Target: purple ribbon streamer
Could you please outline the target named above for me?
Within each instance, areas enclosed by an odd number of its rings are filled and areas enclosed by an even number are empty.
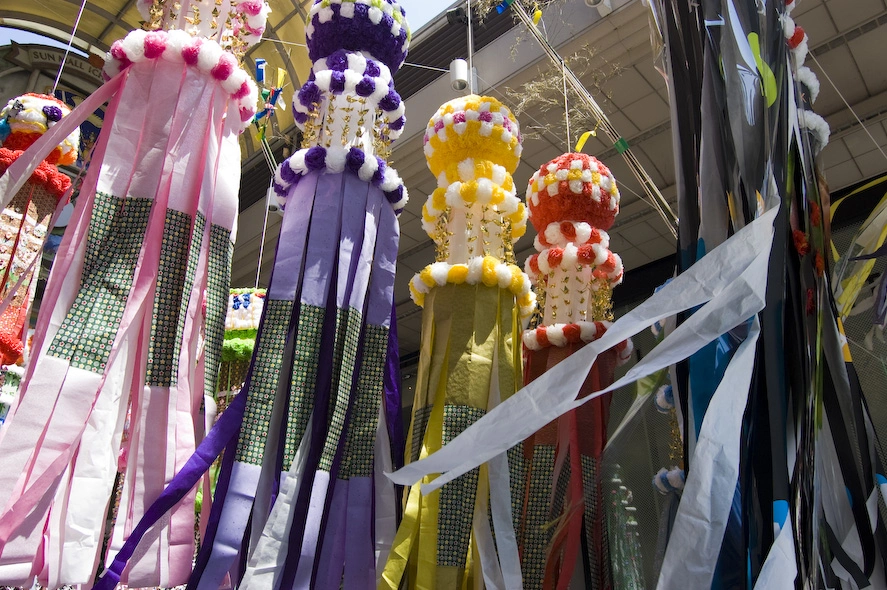
[[[145,513],[109,567],[102,574],[94,587],[97,590],[113,590],[117,585],[127,564],[144,535],[193,488],[223,450],[232,440],[236,440],[244,414],[246,395],[237,395],[182,469]],[[232,452],[225,457],[233,456]]]
[[[398,469],[403,466],[405,449],[405,441],[403,432],[401,398],[402,400],[399,348],[397,329],[396,303],[392,301],[391,319],[388,336],[387,356],[384,377],[384,402],[386,410],[387,426],[390,444],[393,456],[394,469]]]

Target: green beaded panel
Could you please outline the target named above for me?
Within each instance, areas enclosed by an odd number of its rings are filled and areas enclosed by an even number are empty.
[[[292,312],[293,302],[284,300],[270,300],[266,299],[261,333],[257,341],[245,413],[242,424],[236,456],[237,461],[261,466],[282,365],[286,334]]]
[[[70,310],[49,347],[47,354],[70,361],[71,366],[97,373],[103,373],[127,303],[151,211],[153,200],[137,198],[122,199],[103,193],[96,193],[88,234],[80,289]]]
[[[360,368],[356,398],[353,403],[343,458],[338,477],[343,480],[355,477],[370,477],[373,473],[375,444],[379,413],[384,387],[384,373],[387,355],[388,328],[368,324],[365,329],[362,364]]]
[[[217,389],[217,383],[224,339],[225,318],[227,311],[231,270],[231,264],[234,247],[229,229],[214,224],[210,228],[210,249],[208,257],[204,355],[205,361],[204,394],[214,395]]]

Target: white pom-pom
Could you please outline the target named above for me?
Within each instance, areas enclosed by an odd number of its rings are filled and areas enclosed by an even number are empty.
[[[524,345],[527,349],[535,351],[540,349],[537,336],[535,330],[527,330],[523,332],[522,340]]]
[[[386,167],[383,177],[383,181],[379,188],[383,191],[388,192],[396,189],[402,182],[396,171],[390,167]]]
[[[494,183],[500,185],[504,184],[508,174],[507,170],[503,166],[497,165],[493,165],[492,175],[492,179]]]
[[[184,59],[182,55],[182,51],[192,38],[187,32],[178,29],[174,29],[167,32],[166,46],[162,56],[164,60],[174,63],[184,63]],[[236,92],[236,90],[230,92]]]
[[[564,241],[563,236],[558,223],[554,222],[549,224],[544,230],[544,234],[547,242],[552,245],[563,245]]]
[[[347,153],[346,149],[339,147],[334,147],[327,150],[326,161],[327,170],[332,173],[339,173],[344,171]]]
[[[305,164],[305,158],[307,151],[303,149],[297,151],[287,160],[290,164],[291,169],[298,174],[304,174],[307,170]]]
[[[355,4],[351,2],[343,2],[340,6],[340,16],[344,18],[353,19],[354,15]]]
[[[198,53],[197,66],[202,72],[208,73],[217,66],[224,51],[217,43],[211,42],[205,42],[200,45]]]
[[[468,271],[466,279],[466,282],[470,284],[478,284],[482,281],[483,267],[483,257],[473,257],[468,262]]]
[[[429,266],[431,276],[437,284],[437,285],[442,286],[446,284],[450,266],[444,262],[435,262]]]
[[[248,76],[245,71],[239,68],[235,68],[227,79],[221,82],[222,87],[228,94],[233,94],[239,91],[243,84],[243,83],[247,81]]]
[[[590,240],[591,236],[591,227],[588,223],[582,222],[574,223],[574,228],[576,233],[576,237],[575,242],[580,245],[586,243]]]
[[[800,83],[807,87],[809,91],[809,99],[810,105],[814,103],[818,97],[820,90],[820,83],[815,73],[809,68],[805,66],[798,67],[797,78]]]
[[[329,22],[333,19],[334,13],[331,7],[325,7],[317,11],[318,21],[322,24]]]
[[[121,41],[121,45],[128,59],[133,62],[141,61],[144,57],[144,50],[145,52],[144,42],[147,35],[146,31],[140,29],[136,29],[131,32]]]
[[[370,20],[374,25],[378,25],[385,14],[378,8],[374,6],[369,9],[368,15]]]
[[[469,182],[475,180],[475,164],[473,159],[467,158],[460,162],[457,166],[459,177],[462,182]]]
[[[568,342],[563,330],[564,324],[554,324],[547,328],[546,334],[550,343],[555,346],[561,348],[567,345]]]
[[[375,157],[367,156],[365,159],[358,172],[359,178],[365,182],[370,182],[372,179],[378,168],[378,162]]]
[[[477,181],[476,199],[481,203],[485,204],[491,201],[493,193],[493,184],[491,180],[483,178]]]
[[[506,289],[510,286],[512,278],[512,274],[508,266],[504,264],[500,264],[496,266],[495,270],[498,282],[500,288]]]

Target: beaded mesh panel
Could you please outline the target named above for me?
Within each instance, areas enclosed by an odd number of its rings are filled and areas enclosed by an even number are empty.
[[[374,449],[380,404],[382,403],[384,372],[387,355],[388,329],[381,326],[367,325],[365,329],[362,360],[358,382],[358,391],[352,407],[343,458],[338,477],[342,479],[349,479],[353,477],[369,477],[373,474],[374,458]]]
[[[464,568],[469,547],[473,514],[473,506],[465,506],[465,498],[475,498],[478,482],[479,468],[476,468],[445,485],[440,491],[438,526],[438,565]],[[486,413],[483,409],[466,406],[445,406],[444,411],[442,443],[445,445]]]
[[[97,191],[88,233],[84,264],[79,293],[49,348],[48,354],[69,361],[71,366],[95,373],[103,373],[124,312],[153,203],[151,199],[132,198],[122,199]]]
[[[257,341],[249,390],[236,456],[237,461],[261,466],[272,413],[274,400],[282,364],[286,334],[294,302],[285,300],[266,300],[262,327]]]
[[[289,469],[306,430],[309,418],[314,407],[314,393],[319,360],[321,334],[326,313],[326,308],[301,303],[300,307],[290,388],[290,401],[284,452],[284,468]]]
[[[591,456],[581,456],[585,509],[584,523],[585,527],[587,553],[586,557],[591,575],[591,583],[586,586],[594,590],[601,590],[611,587],[611,575],[609,565],[609,549],[606,522],[602,497],[601,475],[600,462]],[[599,532],[595,532],[596,522],[600,527]]]
[[[194,221],[193,241],[191,217],[180,211],[168,210],[166,214],[155,293],[146,371],[146,384],[150,386],[170,387],[177,382],[177,367],[189,298],[193,286],[206,218],[199,214]]]
[[[325,471],[331,471],[332,467],[348,416],[354,372],[357,362],[357,355],[361,332],[362,316],[359,311],[350,308],[345,310],[337,310],[337,327],[336,352],[334,356],[333,374],[339,377],[333,381],[334,389],[330,391],[331,403],[326,440],[318,468]]]
[[[213,396],[217,388],[217,378],[221,361],[224,338],[225,314],[226,316],[230,281],[232,256],[234,248],[230,230],[213,224],[210,228],[210,248],[208,260],[205,329],[205,343],[204,347],[205,363],[204,393]]]

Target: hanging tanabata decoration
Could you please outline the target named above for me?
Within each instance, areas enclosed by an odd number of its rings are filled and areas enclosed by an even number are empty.
[[[623,280],[623,265],[618,255],[609,250],[609,230],[619,210],[619,192],[610,170],[596,158],[580,153],[567,153],[542,166],[530,180],[527,195],[530,221],[538,232],[535,245],[538,252],[527,259],[526,270],[542,295],[543,311],[538,327],[523,333],[525,352],[525,382],[529,383],[580,348],[604,335],[612,320],[611,290]],[[612,587],[608,554],[601,458],[606,443],[610,398],[607,394],[549,424],[524,442],[527,470],[519,535],[525,588],[567,587],[578,571],[583,572],[585,588],[602,589]],[[613,382],[614,367],[632,356],[630,339],[598,356],[579,395],[595,392]],[[577,571],[577,559],[583,566]]]
[[[209,7],[200,2],[141,1],[137,2],[148,30],[137,30],[112,45],[104,71],[111,79],[73,113],[57,125],[60,133],[110,98],[105,123],[47,286],[19,404],[7,421],[0,446],[0,583],[30,586],[35,574],[43,585],[90,584],[100,568],[103,533],[115,479],[120,470],[120,499],[110,536],[110,548],[121,547],[144,512],[192,454],[203,426],[196,420],[204,393],[214,394],[221,349],[241,162],[236,136],[254,117],[257,89],[238,63],[238,56],[260,38],[268,8],[264,2],[227,2]],[[129,586],[172,586],[188,580],[194,552],[194,507],[192,491],[179,503],[125,572],[116,572]],[[26,161],[11,179],[0,180],[0,196],[19,183]],[[35,158],[50,148],[52,129],[32,149]],[[204,296],[209,317],[203,319]]]
[[[79,142],[79,128],[65,138],[36,169],[0,215],[0,307],[0,365],[15,364],[21,360],[26,339],[27,323],[36,287],[36,278],[42,246],[50,229],[50,219],[71,185],[70,178],[59,170],[56,165],[69,165],[76,161]],[[21,156],[22,152],[65,116],[70,113],[70,109],[60,101],[47,95],[27,94],[10,100],[0,113],[0,175]]]
[[[266,290],[255,288],[242,288],[240,289],[231,289],[225,319],[225,328],[217,390],[217,398],[237,394],[245,380],[250,361],[252,357],[264,306]]]
[[[306,34],[313,74],[293,99],[296,122],[303,128],[303,147],[279,166],[274,184],[285,210],[276,259],[252,363],[241,395],[247,395],[239,435],[229,447],[215,498],[214,516],[191,583],[194,588],[217,588],[229,571],[233,582],[245,587],[278,588],[371,588],[377,583],[377,562],[393,538],[395,503],[393,486],[380,474],[391,465],[386,408],[398,392],[385,390],[384,374],[396,360],[389,356],[394,273],[399,233],[397,215],[406,204],[406,193],[398,174],[384,162],[391,141],[400,135],[404,122],[402,102],[393,87],[392,75],[405,60],[410,35],[403,11],[395,2],[322,2],[311,7]]]
[[[697,4],[653,2],[654,19],[667,37],[669,91],[673,107],[680,220],[678,276],[643,303],[614,323],[601,338],[584,346],[482,418],[438,452],[391,475],[402,485],[424,481],[422,488],[428,494],[502,452],[557,417],[610,391],[690,357],[689,363],[678,365],[673,383],[684,423],[686,478],[658,582],[658,588],[752,587],[770,589],[800,586],[831,587],[884,587],[885,527],[876,505],[887,486],[876,448],[878,444],[835,316],[825,269],[823,204],[812,160],[825,135],[801,108],[803,97],[793,76],[804,46],[788,28],[787,12],[794,4],[706,0]],[[678,326],[623,377],[604,390],[579,397],[588,367],[608,348],[660,320],[679,313]]]
[[[522,149],[519,125],[511,112],[496,99],[471,95],[445,103],[428,123],[424,139],[427,164],[439,183],[423,208],[423,226],[437,246],[436,260],[413,278],[410,287],[413,298],[423,309],[422,341],[411,429],[407,438],[406,461],[415,461],[441,447],[519,387],[521,371],[518,339],[521,318],[529,317],[535,304],[528,277],[514,262],[513,242],[526,231],[527,210],[516,195],[511,175],[517,167]],[[457,588],[470,581],[492,580],[495,587],[520,587],[520,573],[512,519],[512,492],[509,488],[509,465],[504,455],[429,496],[421,496],[418,484],[410,489],[405,513],[380,587],[397,589],[405,577],[410,588]],[[520,474],[520,453],[516,449],[511,458],[515,476]],[[520,497],[519,484],[513,498]]]

